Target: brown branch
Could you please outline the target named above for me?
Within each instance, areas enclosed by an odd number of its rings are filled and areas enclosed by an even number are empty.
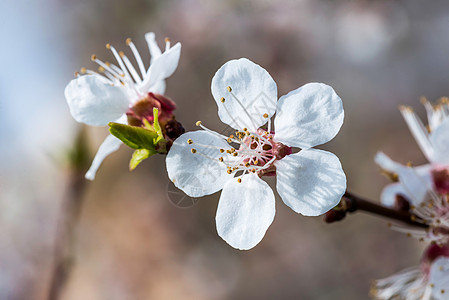
[[[339,205],[338,205],[333,209],[326,213],[324,220],[328,223],[330,223],[342,220],[346,215],[348,213],[353,213],[357,211],[361,211],[366,212],[391,219],[395,220],[400,221],[409,225],[418,227],[423,228],[428,228],[424,221],[420,219],[416,216],[406,211],[397,210],[391,209],[367,200],[346,191]]]

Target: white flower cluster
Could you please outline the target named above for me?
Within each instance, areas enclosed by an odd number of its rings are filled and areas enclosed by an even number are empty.
[[[384,279],[376,281],[373,286],[373,294],[376,299],[449,299],[449,154],[449,105],[447,99],[442,99],[440,103],[435,106],[424,100],[424,105],[427,111],[428,124],[426,128],[410,107],[400,107],[401,112],[420,148],[428,160],[428,164],[414,167],[401,165],[382,153],[378,153],[375,160],[386,171],[397,174],[398,182],[393,183],[384,188],[381,197],[382,204],[390,207],[394,207],[399,196],[410,204],[410,211],[418,222],[428,225],[428,230],[421,230],[405,228],[397,225],[391,226],[394,230],[406,233],[411,236],[430,244],[422,259],[421,266],[407,270]]]

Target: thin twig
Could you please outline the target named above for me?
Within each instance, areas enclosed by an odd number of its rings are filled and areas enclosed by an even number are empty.
[[[325,217],[325,221],[329,223],[341,220],[346,216],[346,213],[353,213],[357,211],[361,211],[366,212],[391,219],[395,220],[400,221],[409,225],[418,227],[423,228],[428,228],[428,225],[425,224],[423,220],[412,214],[406,211],[395,210],[380,205],[362,198],[351,193],[346,191],[339,205],[332,210],[327,213]]]

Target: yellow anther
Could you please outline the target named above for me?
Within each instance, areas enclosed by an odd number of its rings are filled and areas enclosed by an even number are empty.
[[[111,48],[111,45],[108,43],[107,42],[106,47],[108,50]]]
[[[219,153],[224,153],[226,151],[223,149],[218,150],[221,152]]]
[[[227,171],[228,174],[231,174],[232,172],[229,168]]]
[[[171,39],[168,37],[166,37],[165,40],[166,44],[168,42],[171,42]]]
[[[254,162],[255,165],[258,165],[259,163],[260,162],[256,159]]]
[[[256,170],[254,169],[251,170],[252,173],[256,173]]]
[[[91,57],[91,60],[94,61],[98,58],[97,57],[94,53]]]
[[[194,155],[197,151],[195,148],[192,148],[191,151]]]
[[[434,284],[432,282],[430,285],[431,288],[434,288]]]
[[[131,38],[127,38],[126,41],[126,45],[130,46],[128,45],[130,45],[132,41]]]
[[[266,113],[264,114],[263,115],[264,118],[268,118],[269,115]]]
[[[231,92],[232,90],[232,89],[229,85],[227,88],[228,92]]]
[[[222,96],[220,100],[223,104],[225,102],[225,98],[223,97]]]
[[[198,126],[199,126],[203,123],[200,121],[198,121],[195,123],[197,127]]]
[[[412,236],[411,233],[407,233],[407,237],[411,237]]]
[[[247,130],[247,128],[243,128],[243,131],[246,132]]]
[[[193,140],[192,139],[188,139],[187,142],[188,144],[192,144],[193,142]]]
[[[80,69],[81,74],[85,74],[87,71],[88,70],[84,67]]]
[[[76,71],[74,74],[76,78],[77,77],[81,74],[80,73]]]
[[[223,162],[223,157],[219,157],[219,161],[222,162]]]
[[[227,153],[230,154],[232,153],[231,150],[226,150]]]
[[[120,57],[124,57],[125,55],[123,51],[120,51],[119,53]]]
[[[228,138],[227,141],[229,143],[231,143],[232,142],[231,138]]]
[[[242,179],[241,181],[241,178],[238,178],[237,181],[239,183],[241,183]]]
[[[233,156],[237,156],[239,154],[237,152],[233,152],[232,154]]]
[[[248,163],[247,161],[245,164],[245,168],[246,166],[248,168],[250,165],[249,161]]]
[[[98,70],[101,74],[102,73],[105,71],[104,67],[100,66],[99,65]]]
[[[107,66],[110,66],[112,64],[109,62],[105,62],[106,67]]]
[[[234,135],[230,135],[229,138],[232,139],[234,138]]]

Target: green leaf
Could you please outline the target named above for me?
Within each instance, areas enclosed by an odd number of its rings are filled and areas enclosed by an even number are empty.
[[[142,161],[153,155],[157,153],[155,150],[141,149],[135,150],[130,161],[129,167],[130,171],[134,170]]]
[[[111,122],[108,124],[110,133],[119,139],[125,144],[130,147],[134,149],[147,149],[151,151],[155,151],[155,147],[157,143],[158,137],[158,133],[144,128]]]

